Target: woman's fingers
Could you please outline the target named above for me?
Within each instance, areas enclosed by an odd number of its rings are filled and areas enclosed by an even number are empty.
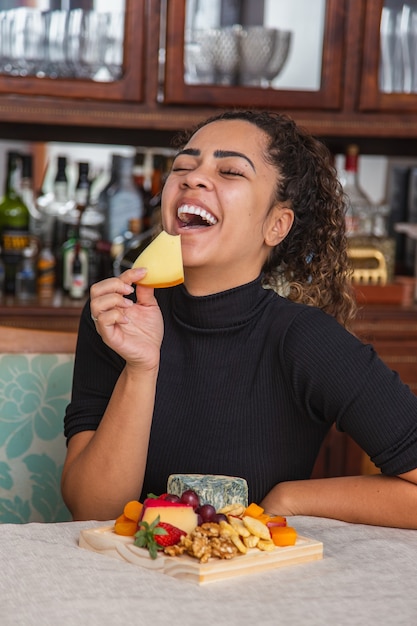
[[[109,278],[94,284],[90,289],[90,301],[91,317],[96,324],[100,316],[103,320],[103,314],[112,311],[114,315],[110,316],[106,315],[106,324],[117,323],[126,323],[127,321],[124,317],[123,310],[133,305],[133,301],[125,297],[133,293],[135,288],[132,284],[141,279],[146,273],[146,269],[132,269],[125,272],[118,277]]]
[[[106,279],[92,285],[90,289],[90,294],[92,299],[108,293],[119,293],[123,295],[127,295],[133,292],[132,284],[135,283],[145,276],[146,272],[146,268],[135,269],[127,270],[118,277],[114,277]]]

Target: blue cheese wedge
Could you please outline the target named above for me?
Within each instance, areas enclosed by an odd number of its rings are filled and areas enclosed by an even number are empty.
[[[248,486],[245,479],[238,477],[218,475],[186,474],[173,474],[169,476],[167,484],[167,492],[171,494],[181,496],[184,491],[191,489],[199,496],[201,504],[209,503],[215,507],[216,511],[230,504],[241,504],[246,507],[248,506]]]

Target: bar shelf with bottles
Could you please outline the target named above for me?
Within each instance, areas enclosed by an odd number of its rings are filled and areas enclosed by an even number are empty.
[[[373,302],[399,304],[417,302],[415,262],[415,249],[407,245],[407,259],[405,252],[404,237],[399,237],[397,230],[398,211],[394,211],[394,202],[398,201],[389,196],[377,203],[372,202],[359,183],[359,146],[354,143],[347,145],[343,167],[339,173],[340,181],[347,200],[346,229],[348,240],[348,251],[353,271],[352,277],[358,303],[369,303]],[[411,216],[404,213],[402,218],[411,220]],[[404,198],[408,191],[404,189]]]
[[[101,176],[88,161],[74,161],[61,153],[49,164],[50,184],[35,198],[31,177],[32,155],[11,151],[9,155],[4,197],[0,202],[0,237],[2,249],[0,260],[0,293],[6,306],[32,307],[35,302],[62,303],[70,299],[85,301],[90,285],[99,280],[119,273],[130,266],[140,249],[156,231],[159,218],[159,201],[161,188],[172,158],[172,151],[163,148],[157,149],[121,147],[120,152],[111,153],[111,166],[105,176]]]
[[[21,250],[15,249],[13,272],[20,271],[18,260],[26,272],[32,267],[29,283],[26,276],[25,292],[14,284],[7,287],[3,301],[10,307],[20,306],[28,310],[38,302],[54,307],[57,301],[62,306],[71,299],[78,300],[80,305],[85,301],[91,284],[103,278],[118,274],[131,266],[134,260],[160,227],[159,205],[160,193],[164,179],[171,166],[173,151],[168,148],[151,148],[125,146],[106,151],[107,166],[103,175],[103,160],[98,166],[89,154],[85,161],[56,152],[48,165],[41,193],[35,198],[31,177],[33,166],[31,154],[12,153],[14,170],[7,178],[7,185],[16,185],[15,193],[26,206],[23,236],[19,238]],[[359,297],[368,301],[399,303],[410,300],[413,276],[399,270],[393,238],[393,225],[388,218],[389,200],[373,206],[358,187],[359,156],[356,148],[340,173],[346,194],[354,199],[355,213],[351,221],[350,248],[376,249],[384,256],[387,276],[369,289],[363,278],[359,280]],[[1,208],[4,202],[0,202],[0,225],[3,249],[8,241]],[[10,263],[6,247],[1,256],[2,262]],[[362,256],[355,264],[357,269],[364,265]],[[22,235],[22,231],[11,225],[13,233]],[[73,281],[74,263],[78,279]],[[357,199],[362,193],[362,207]],[[373,258],[366,263],[376,263]],[[24,247],[30,249],[23,254]]]

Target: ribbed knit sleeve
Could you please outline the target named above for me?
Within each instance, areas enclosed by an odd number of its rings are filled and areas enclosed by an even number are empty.
[[[334,319],[313,308],[304,310],[289,327],[283,344],[281,358],[289,364],[288,377],[302,408],[306,409],[313,419],[333,417],[339,429],[347,432],[370,456],[375,463],[386,474],[396,474],[411,470],[417,466],[417,398],[392,370],[380,359],[371,345],[365,345],[341,328]]]
[[[124,365],[124,360],[112,350],[106,346],[97,332],[91,318],[90,305],[87,301],[81,315],[76,350],[71,401],[66,410],[64,421],[64,434],[68,438],[79,432],[86,430],[96,430],[104,413],[117,380]]]

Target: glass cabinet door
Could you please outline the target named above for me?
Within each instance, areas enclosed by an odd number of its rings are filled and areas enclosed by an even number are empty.
[[[369,110],[396,111],[417,111],[417,0],[375,0],[367,3],[365,19],[364,54],[361,88],[360,109],[365,111]]]
[[[42,95],[112,99],[141,99],[144,37],[144,0],[52,0],[5,0],[0,5],[0,92],[30,95]]]
[[[302,108],[336,108],[340,106],[342,84],[341,75],[344,34],[343,27],[345,7],[344,0],[238,0],[179,0],[167,3],[166,29],[165,80],[164,101],[170,103],[198,103],[212,105],[242,105]]]

